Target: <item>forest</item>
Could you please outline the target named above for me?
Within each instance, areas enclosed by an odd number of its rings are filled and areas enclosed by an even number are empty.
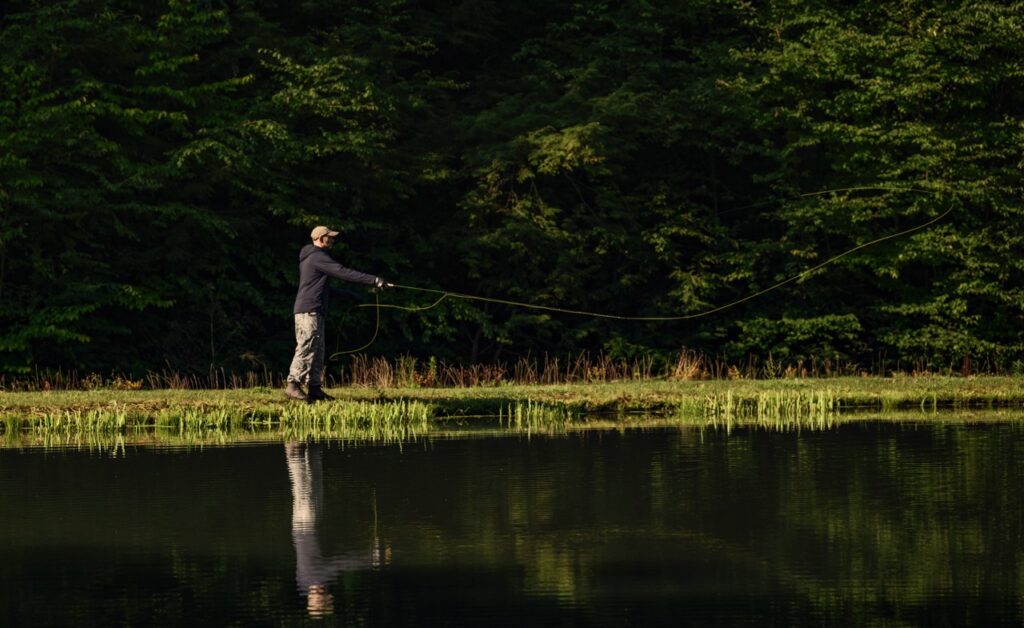
[[[101,372],[286,370],[294,345],[292,314],[299,250],[320,223],[342,231],[331,255],[346,266],[404,285],[626,317],[691,316],[744,300],[710,315],[675,321],[620,320],[451,298],[420,312],[356,307],[374,302],[420,308],[436,300],[430,294],[398,288],[376,294],[354,285],[358,298],[331,304],[328,351],[357,347],[376,335],[367,356],[413,356],[469,364],[587,351],[620,358],[672,355],[683,348],[731,359],[921,365],[925,370],[972,364],[1003,373],[1024,374],[1024,2],[701,0],[662,2],[164,0],[9,0],[0,10],[0,373],[17,377],[41,368]]]

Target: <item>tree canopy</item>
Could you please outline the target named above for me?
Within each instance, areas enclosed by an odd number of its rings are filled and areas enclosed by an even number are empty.
[[[36,367],[126,371],[285,368],[293,346],[291,319],[299,251],[314,224],[327,224],[343,232],[332,254],[345,265],[407,285],[625,316],[694,315],[758,292],[854,248],[833,263],[732,308],[687,321],[621,321],[452,299],[422,313],[382,310],[378,339],[367,351],[479,363],[522,355],[590,350],[621,357],[670,354],[685,346],[734,359],[752,355],[794,361],[826,357],[865,363],[883,356],[937,366],[972,357],[1024,373],[1024,186],[1024,2],[768,2],[418,2],[391,0],[286,3],[270,1],[12,0],[0,10],[0,371],[17,374]],[[374,310],[337,302],[331,313],[329,347],[356,347],[374,332]],[[388,304],[427,305],[425,294],[395,289],[380,296]],[[934,225],[866,248],[857,247],[941,217]]]

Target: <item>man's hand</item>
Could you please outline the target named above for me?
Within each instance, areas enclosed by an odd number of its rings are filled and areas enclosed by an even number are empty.
[[[375,277],[374,288],[377,290],[381,290],[385,288],[389,288],[394,287],[394,285],[385,281],[382,277]]]

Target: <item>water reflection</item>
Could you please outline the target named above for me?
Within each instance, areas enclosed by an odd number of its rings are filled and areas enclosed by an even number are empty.
[[[297,625],[310,622],[352,625],[557,625],[561,626],[684,625],[1021,625],[1024,609],[1024,422],[983,425],[847,425],[828,431],[773,432],[757,429],[592,430],[558,436],[434,438],[395,445],[291,442],[198,448],[122,447],[116,460],[104,449],[0,449],[0,626],[143,625]]]
[[[291,529],[296,558],[296,585],[300,595],[306,598],[306,606],[310,615],[316,617],[333,614],[334,598],[327,585],[341,573],[380,567],[382,557],[381,545],[375,529],[372,547],[368,550],[356,550],[326,555],[323,551],[320,536],[320,525],[323,512],[323,444],[299,442],[289,442],[284,445],[293,500]],[[386,548],[383,554],[385,561],[390,558],[390,550]]]

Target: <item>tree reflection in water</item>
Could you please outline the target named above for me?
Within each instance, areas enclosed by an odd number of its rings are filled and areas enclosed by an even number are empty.
[[[289,442],[284,445],[293,499],[292,518],[292,535],[296,556],[296,585],[300,595],[307,598],[307,609],[310,615],[315,617],[333,614],[334,600],[328,586],[339,573],[380,567],[382,557],[381,546],[375,530],[373,544],[369,550],[360,550],[324,555],[318,533],[323,511],[323,446],[317,443]],[[382,556],[387,563],[390,553],[386,548]]]

